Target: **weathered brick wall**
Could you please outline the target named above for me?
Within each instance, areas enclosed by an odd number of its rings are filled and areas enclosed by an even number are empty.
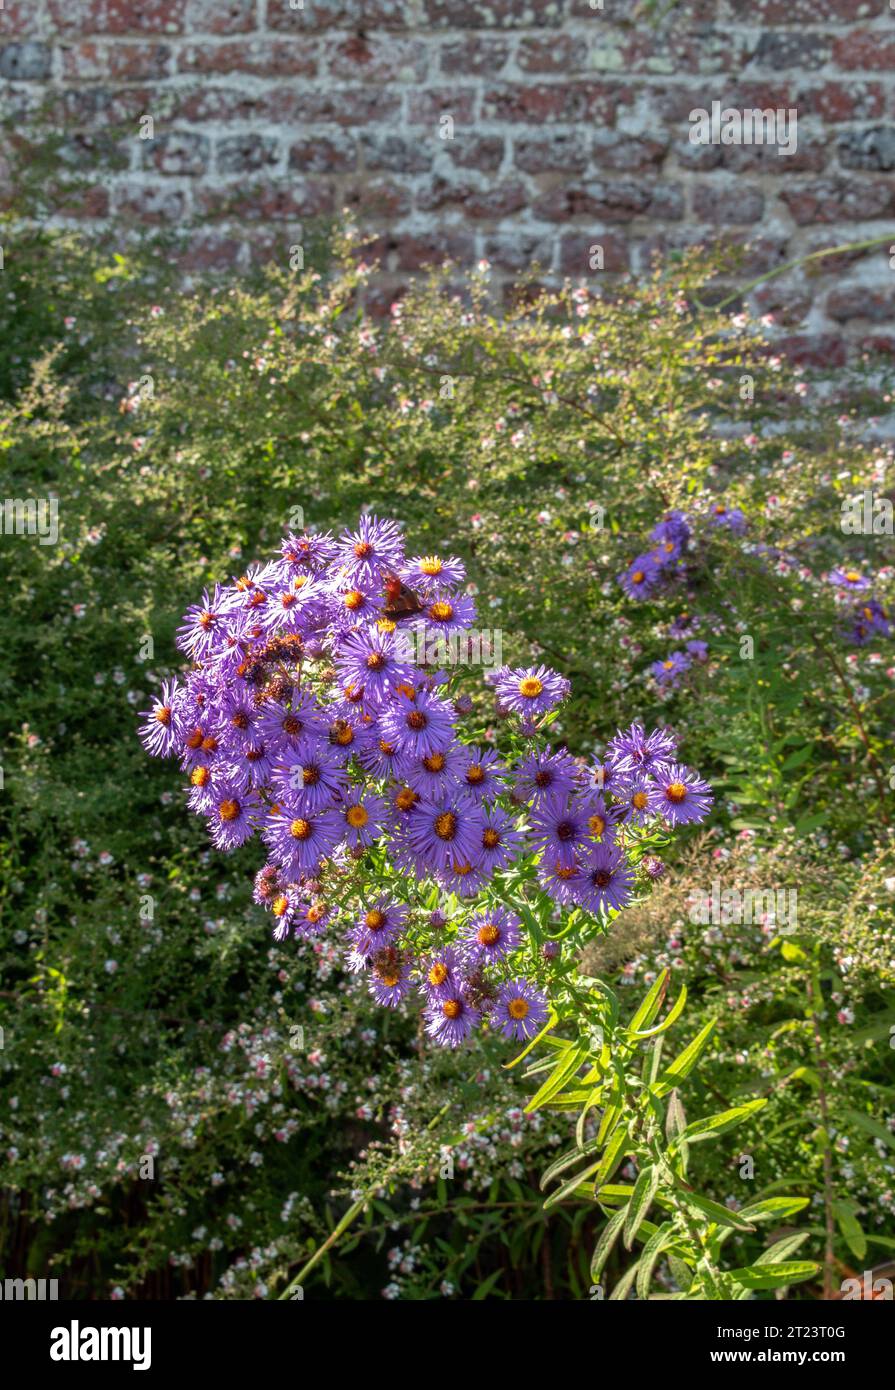
[[[351,206],[363,226],[380,230],[386,293],[403,275],[447,254],[465,264],[484,256],[507,279],[536,259],[554,273],[589,275],[589,247],[602,245],[606,274],[646,266],[651,250],[719,237],[756,242],[755,271],[842,241],[895,232],[895,16],[889,0],[685,0],[656,26],[628,0],[518,0],[301,0],[200,0],[4,0],[0,16],[0,66],[5,106],[21,123],[43,100],[67,138],[66,155],[94,186],[63,207],[67,218],[147,224],[196,223],[191,264],[223,266],[285,252],[315,217]],[[895,277],[885,248],[820,273],[799,272],[767,287],[761,302],[827,354],[836,354],[841,336],[895,338]],[[765,146],[690,145],[688,114],[718,99],[726,106],[797,109],[799,150],[788,158]],[[139,121],[150,114],[155,138],[138,139]]]

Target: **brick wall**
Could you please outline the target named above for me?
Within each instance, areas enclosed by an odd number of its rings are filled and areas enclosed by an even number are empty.
[[[294,10],[288,0],[1,0],[0,49],[3,104],[21,126],[42,102],[65,139],[64,155],[92,184],[58,208],[69,220],[194,226],[188,264],[226,266],[285,252],[315,219],[346,206],[381,235],[384,297],[407,273],[448,254],[464,264],[486,256],[507,280],[536,259],[551,272],[590,276],[589,247],[602,245],[606,275],[647,265],[651,249],[722,237],[756,244],[749,268],[755,273],[820,247],[895,231],[895,11],[886,0],[684,0],[657,27],[626,0],[520,0],[302,0]],[[882,248],[817,273],[798,272],[765,288],[760,301],[822,357],[837,356],[843,336],[895,341],[895,275]],[[726,106],[796,108],[799,120],[798,152],[788,157],[759,145],[695,146],[688,141],[688,113],[717,99]],[[138,139],[140,119],[153,117],[154,138]]]

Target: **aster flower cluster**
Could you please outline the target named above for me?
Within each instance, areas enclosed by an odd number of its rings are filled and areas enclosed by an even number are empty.
[[[693,536],[697,518],[689,518],[681,510],[671,509],[652,529],[649,535],[654,544],[635,558],[624,572],[618,576],[618,581],[629,598],[640,600],[651,597],[681,566],[683,556]],[[747,528],[746,517],[739,508],[729,508],[720,500],[712,506],[706,517],[702,518],[709,530],[726,529],[738,536],[743,535]]]
[[[422,997],[427,1032],[438,1043],[456,1047],[481,1023],[511,1039],[530,1038],[547,1022],[549,975],[559,944],[530,927],[568,908],[604,923],[661,871],[661,862],[648,855],[650,826],[661,832],[706,817],[713,796],[707,784],[679,761],[673,733],[634,725],[611,740],[603,766],[590,766],[546,742],[547,727],[570,689],[567,679],[547,667],[501,668],[488,676],[510,748],[507,756],[462,738],[460,724],[472,701],[450,693],[457,672],[439,668],[446,641],[469,632],[476,615],[460,559],[406,554],[398,524],[364,515],[354,532],[287,535],[278,558],[203,596],[184,616],[177,643],[194,664],[182,680],[167,681],[139,732],[150,754],[177,757],[188,782],[188,805],[206,820],[214,846],[230,852],[257,835],[268,859],[255,877],[255,901],[271,912],[274,939],[336,937],[346,969],[363,977],[374,999],[389,1008],[415,993]],[[517,897],[507,889],[512,869]]]
[[[888,613],[879,600],[871,594],[872,580],[858,569],[836,567],[827,576],[828,582],[835,586],[838,592],[843,595],[852,594],[857,596],[857,601],[851,609],[849,619],[843,631],[844,638],[854,645],[863,646],[870,642],[873,637],[888,637],[892,635],[892,624]]]

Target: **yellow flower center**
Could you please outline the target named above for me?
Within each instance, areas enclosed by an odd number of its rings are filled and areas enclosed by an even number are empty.
[[[632,578],[632,582],[636,584],[643,582],[645,576],[644,571],[638,570],[633,573]]]
[[[519,1021],[523,1020],[527,1015],[529,1011],[529,1004],[523,997],[515,997],[509,1001],[507,1006],[508,1012],[513,1019]]]
[[[418,796],[411,788],[405,787],[400,790],[395,798],[395,805],[401,811],[410,811],[416,803]]]
[[[423,765],[429,771],[435,773],[442,771],[446,764],[446,756],[442,753],[438,752],[423,759]]]
[[[479,764],[474,764],[469,766],[466,772],[466,781],[471,785],[478,785],[484,781],[486,775],[484,769]]]
[[[428,576],[436,576],[442,571],[443,567],[442,561],[438,557],[429,555],[423,558],[420,562],[419,568],[422,573]]]
[[[354,553],[358,559],[365,559],[372,553],[373,549],[372,545],[367,542],[357,542],[354,547]]]
[[[210,773],[207,767],[200,766],[193,769],[190,775],[190,781],[193,786],[202,787],[206,785],[210,777]]]
[[[531,676],[522,679],[519,683],[518,689],[520,694],[525,698],[532,699],[537,697],[543,692],[543,684],[537,677]]]
[[[595,813],[588,818],[588,825],[592,834],[599,836],[604,832],[606,823],[604,818],[598,813]]]
[[[439,987],[444,984],[448,977],[448,967],[442,962],[436,962],[430,969],[428,973],[428,979],[430,984],[434,987]]]
[[[380,631],[387,634],[392,633],[396,631],[397,625],[395,621],[389,618],[384,617],[377,620],[377,626]]]
[[[348,591],[344,597],[344,606],[354,612],[364,604],[364,595],[358,590]]]
[[[158,707],[154,715],[155,720],[161,724],[166,726],[170,723],[172,710],[169,706]]]
[[[293,838],[303,841],[308,839],[312,832],[312,828],[311,824],[308,820],[301,818],[292,819],[290,826],[290,833]]]
[[[302,776],[303,786],[314,786],[320,781],[320,774],[319,769],[313,766],[303,768]]]
[[[320,921],[325,914],[326,909],[324,903],[320,902],[315,902],[307,909],[306,918],[312,924]]]
[[[479,929],[477,935],[477,939],[480,944],[484,946],[493,946],[500,940],[501,934],[499,927],[494,922],[485,922]]]
[[[294,736],[300,733],[303,726],[302,721],[297,718],[297,716],[290,714],[282,721],[282,727],[285,733],[290,736]]]
[[[385,913],[378,909],[371,909],[366,914],[364,920],[364,924],[366,928],[372,931],[379,931],[386,925],[387,917]]]
[[[462,1003],[458,1000],[446,1000],[442,1006],[442,1011],[445,1017],[452,1020],[458,1018],[462,1011]]]
[[[367,669],[375,672],[381,670],[386,664],[386,658],[382,652],[373,652],[368,655],[366,662]]]
[[[360,804],[356,804],[349,807],[346,811],[345,816],[348,823],[352,828],[359,829],[366,825],[369,819],[369,815],[364,806]]]
[[[219,804],[219,812],[221,820],[228,822],[235,820],[240,815],[240,804],[238,800],[234,799],[228,799]]]
[[[446,601],[437,601],[430,606],[429,611],[429,615],[434,621],[441,622],[446,622],[452,620],[454,613],[454,609],[452,604]]]
[[[437,816],[434,826],[435,832],[440,839],[448,841],[453,839],[456,835],[457,825],[456,816],[451,812],[444,812]]]
[[[638,810],[644,810],[648,805],[648,794],[643,791],[638,791],[633,794],[631,799],[633,807]]]
[[[853,583],[858,582],[861,577],[859,572],[853,570],[846,572],[845,577],[848,582]]]
[[[400,978],[400,973],[394,970],[389,970],[386,972],[382,972],[379,977],[381,982],[389,988],[393,988],[398,985]]]
[[[412,711],[406,718],[406,726],[413,731],[421,731],[426,728],[428,722],[425,714],[421,711]]]
[[[687,786],[681,782],[677,781],[670,784],[665,790],[665,794],[668,800],[676,804],[683,802],[687,795]]]
[[[276,898],[272,905],[272,912],[274,916],[281,917],[285,914],[289,906],[289,900],[287,896],[281,895]]]

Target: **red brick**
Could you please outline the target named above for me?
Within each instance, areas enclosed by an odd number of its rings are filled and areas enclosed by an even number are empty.
[[[391,269],[409,272],[416,272],[430,266],[440,266],[447,260],[465,267],[471,266],[474,257],[475,245],[473,234],[453,231],[438,231],[414,236],[406,235],[386,239],[383,258]]]
[[[662,220],[679,220],[683,214],[683,199],[680,189],[672,185],[658,185],[653,182],[617,181],[606,180],[556,188],[541,197],[535,204],[536,214],[552,221],[563,222],[570,218],[580,216],[609,221],[629,221],[639,216]]]
[[[601,231],[590,232],[582,231],[565,235],[561,238],[559,261],[562,272],[570,276],[599,277],[603,272],[614,273],[627,273],[630,267],[630,243],[618,235]],[[603,250],[603,271],[590,269],[593,248],[599,246]]]
[[[505,141],[503,136],[471,136],[462,131],[460,135],[452,141],[439,142],[441,147],[436,153],[448,158],[452,164],[461,167],[493,172],[500,168],[505,154]]]
[[[426,75],[429,61],[429,46],[420,40],[404,40],[391,35],[362,36],[356,33],[345,39],[331,41],[326,47],[324,61],[325,68],[334,78],[355,81],[398,82],[422,81]]]
[[[523,172],[538,173],[558,171],[567,172],[584,172],[588,163],[588,143],[584,132],[575,132],[570,134],[549,132],[544,135],[521,133],[514,137],[514,165]]]
[[[239,184],[220,189],[202,189],[197,196],[197,206],[203,215],[212,218],[251,222],[281,221],[321,216],[332,212],[334,205],[332,188],[329,184],[304,180],[293,180],[286,184],[262,183]]]
[[[445,26],[455,30],[558,27],[562,23],[564,6],[556,0],[528,0],[522,5],[519,0],[425,0],[424,9],[426,22],[433,27]]]
[[[833,52],[833,60],[836,65],[845,70],[877,71],[892,72],[895,68],[895,34],[884,35],[880,30],[852,32],[836,40]]]
[[[153,167],[163,175],[201,175],[208,171],[210,156],[210,142],[205,136],[190,132],[170,132],[142,142],[143,148],[142,159],[144,168]]]
[[[75,32],[83,36],[90,35],[114,36],[128,34],[152,33],[161,36],[185,32],[187,0],[80,0],[76,5],[70,0],[47,0],[49,16],[54,27],[62,33]],[[222,6],[226,6],[229,0],[221,0]]]
[[[231,269],[240,262],[243,244],[242,240],[235,236],[225,233],[204,231],[192,234],[186,246],[175,258],[177,263],[182,269],[202,271]]]
[[[749,25],[770,25],[821,24],[829,21],[846,23],[879,15],[887,8],[886,0],[728,0],[728,5],[734,19]]]
[[[780,196],[798,225],[824,223],[862,221],[888,216],[895,210],[895,183],[878,180],[849,180],[831,179],[783,190]]]
[[[308,173],[325,173],[351,171],[357,167],[357,147],[354,138],[339,132],[324,136],[315,136],[293,143],[289,152],[289,168]]]
[[[878,82],[864,82],[852,83],[828,82],[817,89],[809,89],[801,94],[799,109],[800,116],[815,115],[832,124],[857,120],[875,119],[883,114],[885,109],[885,91]]]
[[[784,337],[775,341],[773,350],[778,353],[783,353],[793,364],[827,369],[846,365],[846,348],[843,340],[840,336],[803,334]]]
[[[873,323],[886,323],[895,319],[895,292],[885,293],[858,286],[854,286],[833,291],[826,299],[826,310],[830,317],[841,322],[857,319],[866,320]]]
[[[186,31],[191,34],[198,33],[218,35],[252,32],[256,27],[257,17],[256,0],[188,0]]]
[[[152,225],[161,224],[170,226],[182,221],[186,211],[186,196],[184,192],[166,185],[127,184],[116,188],[114,196],[114,213],[125,220]]]
[[[516,55],[516,61],[522,71],[535,74],[562,74],[585,71],[587,66],[588,49],[585,41],[568,34],[551,34],[543,37],[521,38]]]
[[[493,79],[508,60],[510,46],[506,40],[489,36],[474,35],[465,37],[456,42],[446,44],[441,50],[441,70],[444,75],[456,74],[465,77],[484,74]]]
[[[492,233],[484,240],[484,256],[495,269],[510,272],[514,274],[528,273],[536,263],[543,269],[550,267],[553,259],[553,237],[528,231],[513,231]]]
[[[600,169],[604,168],[626,173],[653,171],[662,163],[668,148],[667,138],[638,137],[626,135],[616,131],[595,131],[590,164]]]
[[[455,207],[462,208],[464,216],[474,219],[499,219],[520,211],[526,207],[528,200],[525,188],[518,182],[494,183],[480,189],[464,182],[453,183],[436,176],[417,196],[417,208],[421,211],[433,211]]]
[[[51,191],[49,201],[52,212],[58,216],[81,220],[89,220],[105,217],[109,210],[109,195],[107,189],[100,187],[83,188],[79,187],[74,189],[56,189]]]
[[[342,205],[355,210],[362,215],[365,225],[370,225],[376,218],[392,219],[409,215],[412,205],[412,199],[408,189],[396,183],[383,180],[365,180],[351,185],[343,194]]]
[[[760,221],[764,211],[764,197],[759,189],[740,185],[725,187],[707,184],[699,184],[693,190],[693,212],[701,220],[716,223],[739,225]]]
[[[0,12],[0,38],[28,38],[40,36],[44,30],[40,15],[34,0],[5,0],[4,8]]]
[[[408,120],[410,124],[427,126],[437,128],[443,116],[449,115],[455,123],[455,131],[462,125],[469,126],[474,122],[475,94],[472,89],[459,87],[442,87],[411,91],[408,104]]]
[[[135,139],[138,133],[140,116],[152,115],[156,100],[155,93],[149,88],[126,87],[114,89],[96,86],[67,89],[59,94],[56,104],[59,122],[66,127],[104,128],[132,127]]]
[[[368,169],[378,171],[384,170],[403,174],[424,173],[430,170],[437,150],[434,142],[414,139],[387,130],[380,132],[361,133],[360,146],[363,156],[364,166]],[[443,142],[449,145],[454,142]]]
[[[587,120],[610,124],[614,121],[616,104],[620,93],[616,86],[582,81],[577,83],[533,84],[508,84],[486,90],[483,99],[482,116],[487,120],[531,123],[536,125],[547,121],[560,121],[570,124]]]
[[[762,314],[772,314],[778,325],[787,328],[794,328],[802,324],[811,307],[811,291],[781,284],[781,278],[759,288],[754,295],[756,309]]]
[[[785,176],[806,172],[817,173],[823,171],[828,161],[828,143],[824,140],[811,140],[799,131],[797,149],[790,155],[781,155],[775,145],[745,145],[702,148],[721,148],[721,162],[725,168],[737,173],[767,174]]]
[[[411,19],[405,0],[305,0],[304,9],[291,9],[288,0],[267,0],[267,25],[270,30],[297,32],[334,28],[366,32],[372,29],[395,29],[406,28]]]
[[[318,60],[316,49],[305,41],[253,39],[248,41],[241,39],[215,45],[199,44],[181,48],[178,55],[178,71],[182,73],[194,72],[219,74],[244,73],[265,77],[298,76],[311,78],[317,76]]]

